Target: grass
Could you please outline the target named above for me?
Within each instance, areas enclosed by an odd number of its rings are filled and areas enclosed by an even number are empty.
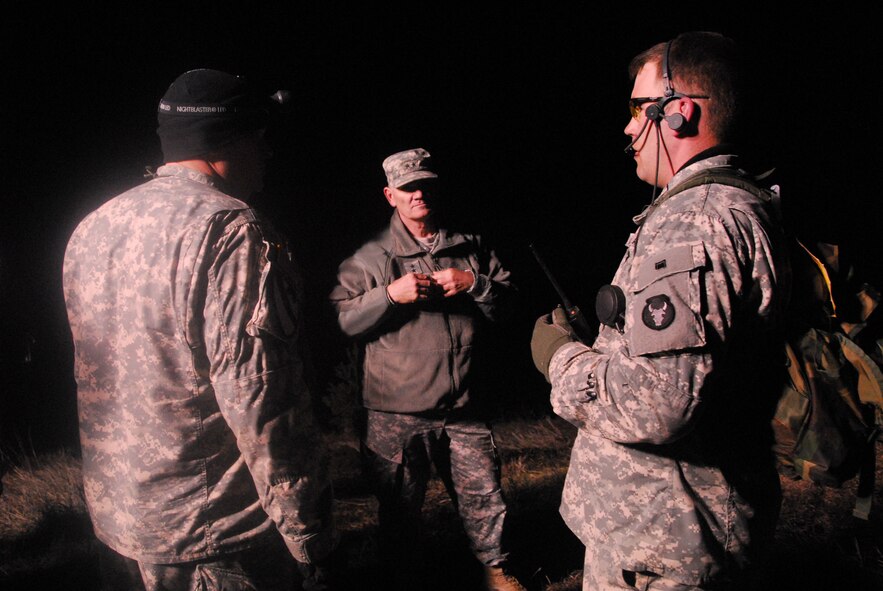
[[[84,506],[78,459],[70,452],[62,451],[17,459],[3,479],[4,488],[0,503],[0,587],[5,590],[38,588],[97,589],[97,548]],[[575,430],[555,417],[536,419],[513,419],[497,424],[495,432],[503,463],[504,490],[510,506],[506,537],[517,573],[531,591],[576,591],[581,588],[582,546],[563,524],[557,510]],[[765,569],[763,591],[809,589],[883,589],[883,564],[878,549],[883,545],[883,446],[878,444],[878,481],[873,516],[867,526],[857,529],[851,518],[855,482],[841,489],[823,488],[806,482],[783,480],[784,501],[775,550]],[[382,589],[376,545],[376,504],[361,476],[356,441],[350,436],[331,438],[337,521],[342,535],[341,549],[346,562],[344,589]],[[428,556],[426,589],[471,590],[481,570],[469,552],[453,507],[440,482],[434,479],[428,492],[425,510]]]
[[[66,576],[73,566],[94,562],[95,543],[83,496],[80,465],[78,459],[70,452],[58,451],[39,456],[20,456],[15,465],[3,478],[3,492],[0,498],[0,584],[3,588],[16,582],[53,575]]]

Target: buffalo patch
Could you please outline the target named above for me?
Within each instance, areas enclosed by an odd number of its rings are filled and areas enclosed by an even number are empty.
[[[642,318],[644,325],[653,330],[662,330],[671,325],[675,318],[675,309],[670,299],[667,295],[656,295],[646,300],[646,304],[642,313]]]

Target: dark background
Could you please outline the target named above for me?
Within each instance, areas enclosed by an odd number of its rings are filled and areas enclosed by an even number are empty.
[[[742,144],[757,172],[776,166],[790,220],[804,237],[841,243],[876,286],[881,286],[876,208],[879,101],[873,89],[879,68],[878,30],[870,18],[830,10],[799,14],[716,9],[696,12],[685,8],[623,4],[613,9],[511,8],[506,4],[475,3],[468,8],[396,6],[387,2],[357,9],[342,3],[260,5],[232,11],[216,3],[178,5],[36,8],[31,3],[9,2],[2,24],[3,209],[0,219],[0,309],[3,341],[0,409],[1,443],[39,448],[76,444],[76,417],[71,348],[61,292],[61,266],[66,240],[82,217],[112,196],[143,181],[144,167],[162,163],[155,127],[155,105],[175,76],[195,67],[213,67],[246,76],[270,91],[285,87],[293,92],[293,113],[273,139],[276,153],[264,193],[251,200],[288,234],[305,276],[312,341],[320,384],[339,360],[344,346],[324,298],[333,285],[337,264],[387,222],[390,211],[382,196],[381,160],[392,152],[421,145],[431,151],[442,176],[446,206],[456,217],[490,237],[517,277],[522,296],[518,319],[498,332],[497,391],[519,406],[542,412],[545,385],[530,363],[528,344],[533,319],[557,303],[526,248],[532,241],[540,247],[572,299],[591,312],[596,289],[613,275],[635,215],[650,200],[650,189],[634,176],[634,163],[622,153],[630,83],[625,68],[633,55],[684,30],[717,30],[734,38],[744,51],[751,84]]]

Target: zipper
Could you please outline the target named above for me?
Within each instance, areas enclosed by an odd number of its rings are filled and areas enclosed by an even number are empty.
[[[452,396],[457,392],[454,368],[454,339],[449,316],[446,307],[442,306],[442,315],[447,333],[449,338],[448,364],[450,384],[450,395]],[[442,269],[431,252],[426,255],[431,263],[430,267],[435,271],[441,271]]]

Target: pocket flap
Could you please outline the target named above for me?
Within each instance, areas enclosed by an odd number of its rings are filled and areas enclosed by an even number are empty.
[[[638,293],[642,291],[648,286],[662,278],[679,273],[694,270],[705,265],[705,249],[701,242],[681,245],[661,252],[657,255],[650,257],[642,263],[637,275],[637,279],[635,283],[634,292]]]

